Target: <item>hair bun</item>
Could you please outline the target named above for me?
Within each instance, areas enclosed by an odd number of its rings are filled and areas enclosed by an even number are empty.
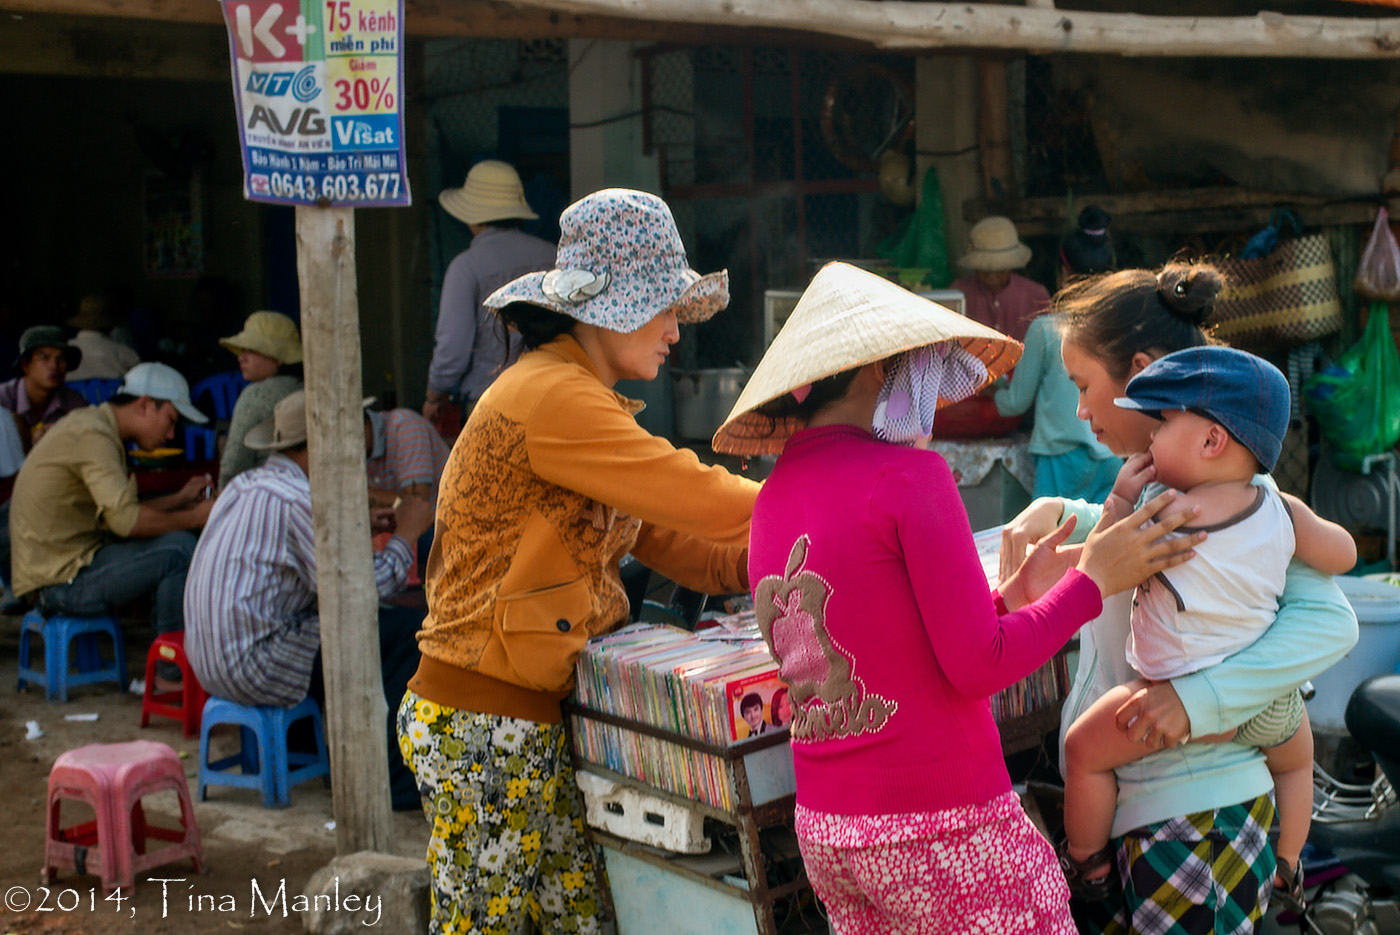
[[[1204,264],[1171,263],[1164,267],[1157,276],[1158,294],[1163,303],[1172,314],[1196,326],[1202,326],[1212,313],[1214,302],[1224,285],[1224,277],[1216,267]]]

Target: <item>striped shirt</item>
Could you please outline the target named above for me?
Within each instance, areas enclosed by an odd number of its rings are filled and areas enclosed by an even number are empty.
[[[436,506],[438,484],[450,452],[441,435],[425,417],[410,409],[398,408],[389,411],[368,413],[372,429],[372,444],[367,463],[368,480],[371,487],[398,492],[414,484],[425,484],[431,488],[430,501]]]
[[[316,561],[309,478],[291,458],[273,453],[264,466],[241,473],[219,497],[194,553],[185,588],[185,647],[195,675],[211,694],[243,704],[291,707],[307,696],[314,657],[319,647],[319,623],[316,600]],[[380,597],[390,596],[403,585],[413,558],[408,543],[396,535],[374,558],[375,585]]]

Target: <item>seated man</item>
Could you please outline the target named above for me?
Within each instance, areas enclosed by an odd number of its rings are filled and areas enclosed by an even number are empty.
[[[449,454],[448,447],[432,423],[412,409],[398,408],[383,412],[365,410],[365,438],[371,503],[377,506],[389,506],[401,495],[413,495],[427,500],[435,506],[439,481]]]
[[[291,707],[310,695],[324,705],[320,673],[320,629],[304,391],[297,391],[278,402],[272,418],[252,428],[244,440],[249,447],[274,452],[264,465],[241,473],[222,492],[195,553],[185,594],[186,650],[193,670],[209,693],[246,705]],[[416,633],[423,615],[385,607],[380,612],[381,665],[389,711],[385,730],[393,737],[393,714],[418,661]],[[425,500],[408,495],[395,511],[396,533],[374,558],[375,587],[383,598],[402,588],[413,557],[409,545],[431,525],[433,513]],[[416,786],[398,754],[397,742],[388,744],[396,807],[419,808]]]
[[[207,419],[190,402],[188,384],[176,370],[160,363],[145,363],[132,369],[109,402],[71,412],[47,431],[26,458],[15,480],[10,507],[13,592],[37,605],[45,615],[101,616],[141,596],[152,595],[156,633],[182,630],[185,576],[196,541],[190,531],[203,526],[213,504],[204,497],[211,478],[195,477],[177,494],[138,502],[136,481],[127,470],[126,443],[135,442],[144,449],[156,449],[171,439],[180,416],[202,424]],[[177,678],[178,668],[161,669],[164,678]]]
[[[113,338],[110,334],[119,323],[113,312],[112,301],[101,293],[93,293],[81,297],[78,313],[68,319],[67,324],[78,331],[69,344],[81,351],[81,364],[69,368],[68,380],[103,379],[119,379],[141,360],[133,348]]]
[[[22,375],[0,384],[0,406],[15,413],[18,418],[24,450],[29,450],[47,428],[68,412],[87,406],[86,399],[66,385],[67,373],[81,364],[82,354],[79,348],[69,345],[63,329],[55,326],[35,326],[25,330],[20,339],[19,355],[15,365]]]

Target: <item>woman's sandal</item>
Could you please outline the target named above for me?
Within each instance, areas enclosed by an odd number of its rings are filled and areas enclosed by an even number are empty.
[[[1305,911],[1306,906],[1303,874],[1299,866],[1291,866],[1284,858],[1278,858],[1273,885],[1271,900],[1287,910],[1300,915]],[[1281,880],[1283,885],[1278,885]]]
[[[1069,855],[1067,841],[1059,841],[1057,853],[1066,881],[1072,895],[1087,902],[1100,902],[1121,889],[1118,877],[1116,851],[1112,846],[1106,846],[1083,860],[1076,860]],[[1105,867],[1107,871],[1101,876],[1090,879],[1085,875]]]

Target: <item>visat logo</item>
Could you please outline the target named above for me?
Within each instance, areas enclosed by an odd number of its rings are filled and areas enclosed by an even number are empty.
[[[338,121],[333,125],[338,143],[342,146],[395,145],[394,132],[393,127],[385,127],[377,130],[369,124],[361,121]]]

